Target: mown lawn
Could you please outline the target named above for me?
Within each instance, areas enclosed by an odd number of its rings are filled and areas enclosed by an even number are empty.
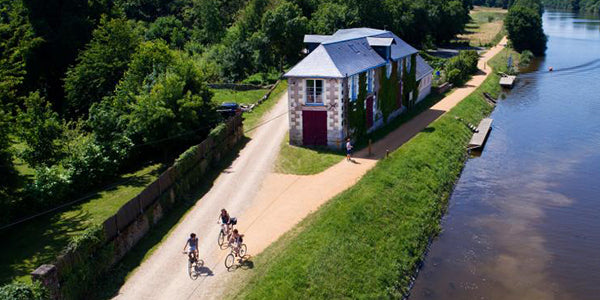
[[[508,10],[497,8],[481,7],[477,6],[470,13],[471,19],[472,19],[470,23],[466,25],[466,33],[458,36],[458,40],[464,40],[468,41],[470,46],[477,47],[489,47],[495,45],[500,39],[504,35],[503,30],[503,21]]]
[[[498,75],[492,73],[483,85],[454,108],[385,159],[381,161],[354,186],[334,198],[253,259],[253,268],[240,273],[231,286],[237,287],[228,296],[232,298],[242,297],[247,299],[280,298],[301,299],[322,298],[402,298],[408,291],[408,286],[432,236],[439,232],[439,223],[456,180],[459,176],[466,159],[466,144],[473,133],[457,117],[474,124],[491,112],[492,108],[481,96],[482,91],[499,95]],[[503,55],[498,55],[490,65],[503,66]]]
[[[275,172],[286,174],[307,175],[316,174],[321,172],[341,161],[345,157],[345,153],[341,151],[336,151],[323,147],[302,147],[291,145],[289,143],[289,136],[287,136],[282,143],[275,165]]]
[[[146,186],[157,178],[162,168],[162,164],[153,164],[141,168],[135,172],[123,175],[116,184],[102,191],[92,195],[81,203],[68,207],[63,210],[45,215],[4,230],[0,232],[0,236],[5,246],[0,248],[0,285],[15,280],[30,282],[29,273],[42,264],[51,262],[69,242],[72,236],[78,234],[93,224],[101,223],[108,217],[114,214],[121,206],[143,190]]]

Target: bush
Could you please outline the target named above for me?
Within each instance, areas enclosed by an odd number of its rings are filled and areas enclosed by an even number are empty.
[[[38,283],[31,284],[27,284],[19,282],[8,284],[0,287],[0,299],[7,300],[43,300],[48,298],[46,290]]]
[[[49,167],[44,166],[36,168],[33,182],[27,188],[28,196],[41,208],[50,206],[59,203],[67,197],[71,192],[72,174],[71,170],[65,168],[60,165],[54,165]]]
[[[456,85],[460,85],[462,82],[461,74],[460,70],[456,69],[453,69],[447,72],[447,78],[448,82],[449,82],[456,86]]]
[[[542,30],[541,5],[538,0],[532,0],[530,1],[517,1],[509,10],[505,20],[505,26],[508,33],[508,37],[512,42],[512,44],[517,51],[520,52],[526,49],[530,49],[534,55],[543,55],[546,49],[547,38]],[[535,5],[537,2],[538,6]]]
[[[534,56],[532,52],[528,50],[524,50],[520,55],[519,64],[521,66],[525,66],[529,65]]]

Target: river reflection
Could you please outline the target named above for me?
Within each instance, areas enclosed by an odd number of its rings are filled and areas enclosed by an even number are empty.
[[[537,69],[521,76],[516,87],[501,100],[493,114],[494,126],[485,149],[481,156],[469,160],[450,200],[448,211],[442,222],[443,231],[433,243],[411,292],[410,299],[600,299],[600,18],[550,10],[544,14],[544,29],[549,38],[547,56],[536,63]],[[546,72],[550,65],[556,72]]]

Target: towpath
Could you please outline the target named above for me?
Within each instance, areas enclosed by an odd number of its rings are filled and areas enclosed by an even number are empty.
[[[249,254],[255,256],[308,215],[337,194],[352,186],[385,155],[387,150],[392,151],[399,147],[457,104],[476,89],[488,77],[491,67],[484,67],[490,59],[504,48],[506,37],[500,43],[482,55],[478,64],[479,72],[463,87],[457,89],[426,111],[418,115],[373,145],[373,156],[368,157],[366,150],[356,153],[355,164],[344,160],[321,173],[307,176],[271,173],[272,166],[281,142],[287,129],[287,93],[265,118],[271,121],[258,128],[250,141],[230,167],[219,176],[213,187],[192,209],[181,223],[177,225],[154,253],[133,272],[119,292],[116,299],[219,299],[225,291],[231,273],[226,270],[223,263],[227,251],[219,249],[216,243],[218,231],[217,218],[220,208],[226,207],[239,219],[238,228],[244,234]],[[211,274],[192,280],[186,274],[186,257],[180,253],[189,232],[196,232],[200,238],[200,254]]]

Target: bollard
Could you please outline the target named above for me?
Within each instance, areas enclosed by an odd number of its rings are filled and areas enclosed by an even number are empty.
[[[386,158],[389,157],[389,149],[386,149]]]
[[[372,141],[373,140],[369,139],[368,144],[368,156],[372,156]]]

